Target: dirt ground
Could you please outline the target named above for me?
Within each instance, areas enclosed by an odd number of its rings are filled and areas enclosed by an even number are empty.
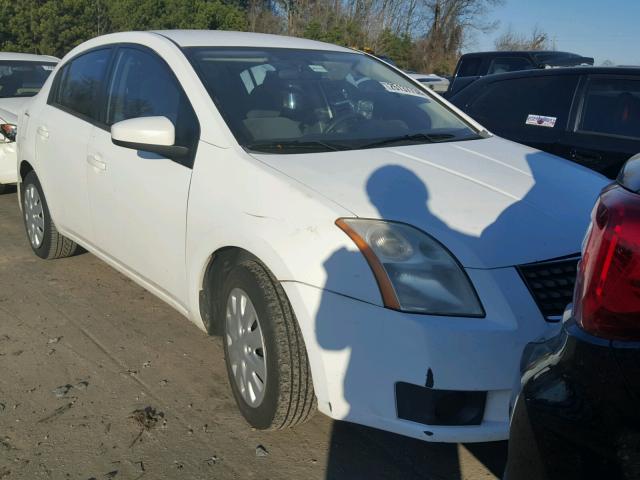
[[[204,334],[181,315],[91,255],[85,254],[65,260],[43,261],[32,255],[24,233],[15,193],[0,195],[0,480],[27,479],[271,479],[492,479],[502,471],[506,452],[506,442],[468,445],[430,444],[342,422],[334,422],[318,413],[307,425],[281,432],[252,431],[237,413],[224,368],[221,340]]]

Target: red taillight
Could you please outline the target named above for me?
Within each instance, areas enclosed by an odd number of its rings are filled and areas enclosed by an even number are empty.
[[[15,141],[16,137],[16,132],[17,128],[16,125],[10,124],[0,124],[0,134],[2,134],[7,140],[11,142]]]
[[[628,191],[620,187],[614,187],[604,192],[599,199],[592,213],[592,225],[586,241],[578,273],[574,298],[574,312],[577,320],[585,330],[594,335],[609,339],[628,340],[640,340],[640,195]]]

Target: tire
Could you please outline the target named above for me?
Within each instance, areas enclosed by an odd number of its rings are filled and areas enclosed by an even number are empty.
[[[229,273],[225,280],[219,298],[218,311],[223,313],[223,339],[226,365],[230,384],[240,412],[252,427],[263,430],[277,430],[295,426],[308,420],[316,410],[316,402],[306,349],[296,318],[282,288],[261,263],[252,258],[241,259]],[[254,339],[261,337],[263,349],[249,347],[249,353],[238,354],[238,345],[242,346],[242,340],[237,340],[242,333],[234,333],[234,327],[242,323],[234,319],[233,304],[237,305],[242,294],[246,295],[245,313],[252,307],[256,315],[248,317],[246,333],[250,331]],[[255,359],[260,360],[260,352],[267,370],[258,372],[266,378],[253,377],[257,386],[262,379],[263,391],[252,403],[250,392],[243,395],[241,387],[242,380],[237,379],[236,373],[242,369],[240,363],[251,355],[254,360],[247,360],[247,365],[254,364]],[[258,394],[260,389],[256,388],[251,391]]]
[[[69,257],[77,253],[79,248],[77,244],[59,233],[51,217],[43,190],[35,172],[31,171],[27,175],[22,183],[21,187],[23,218],[28,241],[35,254],[43,259],[55,259]],[[32,221],[35,217],[39,219],[37,227]],[[33,231],[37,231],[34,237]]]

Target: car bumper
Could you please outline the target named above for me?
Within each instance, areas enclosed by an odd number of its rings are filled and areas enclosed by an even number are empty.
[[[12,184],[17,182],[17,160],[16,145],[14,141],[10,143],[0,143],[0,184]]]
[[[501,440],[508,438],[509,407],[523,346],[536,338],[550,336],[558,327],[545,322],[514,269],[498,269],[493,271],[474,271],[469,273],[481,298],[485,299],[486,318],[442,317],[397,312],[321,289],[295,282],[281,282],[294,309],[305,340],[320,410],[334,419],[349,421],[428,441],[443,442],[475,442]],[[501,294],[503,282],[512,288],[509,302]]]
[[[523,358],[523,364],[529,364],[523,371],[523,389],[517,399],[513,414],[506,479],[541,480],[599,478],[640,478],[640,414],[637,410],[637,398],[629,392],[635,387],[629,383],[618,359],[619,348],[610,341],[591,336],[580,328],[570,317],[559,336],[544,343],[552,345],[546,350],[550,353],[530,362]],[[635,355],[636,362],[640,357],[640,344],[624,346],[626,358]]]

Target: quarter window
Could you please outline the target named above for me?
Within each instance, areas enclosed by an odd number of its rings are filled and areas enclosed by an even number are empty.
[[[195,114],[185,94],[166,64],[155,54],[138,49],[130,48],[120,48],[116,57],[114,71],[107,95],[107,124],[109,125],[126,119],[151,116],[165,116],[174,123],[176,134],[176,145],[192,147],[197,140],[198,126]]]
[[[579,126],[579,131],[636,138],[640,138],[640,80],[632,80],[616,78],[592,78],[589,82],[585,96],[581,118]]]
[[[60,72],[60,83],[58,87],[55,103],[70,111],[95,120],[99,120],[100,94],[111,52],[111,49],[101,49],[84,54],[67,63]]]

